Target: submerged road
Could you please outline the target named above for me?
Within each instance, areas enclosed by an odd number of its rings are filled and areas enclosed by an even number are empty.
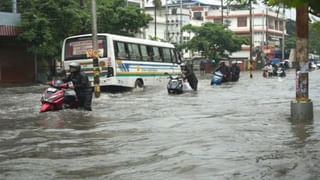
[[[209,79],[200,79],[198,92],[173,96],[167,94],[166,87],[149,87],[142,92],[102,93],[101,98],[93,100],[93,112],[86,112],[75,110],[64,110],[56,112],[39,113],[41,95],[46,86],[41,85],[6,87],[0,86],[0,179],[28,179],[32,180],[55,179],[88,179],[161,180],[166,179],[189,180],[210,180],[214,179],[241,180],[255,179],[313,180],[320,179],[320,70],[310,72],[310,97],[314,103],[314,118],[313,122],[295,123],[290,121],[290,103],[295,97],[294,71],[287,72],[287,77],[264,79],[261,72],[254,72],[254,78],[250,80],[248,72],[242,72],[239,82],[220,85],[211,88]]]

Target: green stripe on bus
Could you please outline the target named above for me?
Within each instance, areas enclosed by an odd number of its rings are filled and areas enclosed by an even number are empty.
[[[116,76],[169,76],[163,73],[120,73],[118,72]]]

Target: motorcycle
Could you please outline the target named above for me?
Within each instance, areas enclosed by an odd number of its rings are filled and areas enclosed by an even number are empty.
[[[280,67],[281,68],[278,68],[277,72],[277,76],[280,77],[285,77],[286,75],[285,70],[284,69]]]
[[[77,108],[78,106],[78,101],[75,90],[68,90],[68,83],[64,83],[60,80],[55,80],[57,81],[51,81],[49,85],[51,86],[45,90],[41,98],[41,102],[42,104],[40,110],[40,112],[53,111],[60,110],[64,108]]]
[[[220,71],[216,71],[218,72],[215,72],[211,80],[211,85],[218,85],[222,83],[223,75]]]
[[[183,92],[183,81],[181,75],[170,75],[169,78],[170,79],[167,85],[167,89],[169,94],[182,94]]]

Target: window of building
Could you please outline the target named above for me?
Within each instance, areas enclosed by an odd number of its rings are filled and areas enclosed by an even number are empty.
[[[247,17],[238,17],[237,20],[237,26],[240,27],[246,27],[247,25]]]
[[[284,30],[283,21],[279,21],[279,30],[282,31]]]
[[[177,9],[175,8],[174,7],[171,11],[172,16],[173,15],[176,15],[177,13]]]
[[[273,19],[269,18],[268,19],[268,28],[270,29],[274,29],[275,27],[274,26],[275,24]]]
[[[279,29],[278,22],[276,19],[275,24],[275,29],[278,30]]]
[[[193,19],[198,20],[203,20],[202,13],[203,12],[194,12],[193,15]]]

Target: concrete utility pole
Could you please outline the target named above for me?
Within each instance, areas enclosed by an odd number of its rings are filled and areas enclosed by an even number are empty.
[[[157,12],[156,14],[157,10],[157,5],[155,1],[154,2],[154,22],[155,20],[154,27],[154,37],[157,38]]]
[[[182,4],[182,0],[180,0],[180,42],[182,45],[183,41],[183,37],[182,24],[183,24],[182,21],[182,6],[183,8]]]
[[[250,38],[250,50],[249,54],[250,52],[249,64],[249,68],[250,78],[253,78],[252,72],[253,68],[253,56],[252,58],[253,54],[252,55],[253,51],[253,46],[252,39],[253,41],[252,30],[252,0],[249,0],[249,9],[250,7],[249,14],[249,22],[250,36],[249,40]]]
[[[308,18],[308,8],[310,4],[306,3],[296,8],[296,25],[297,29],[296,34],[297,39],[296,42],[296,61],[297,65],[296,70],[296,101],[291,102],[291,117],[293,121],[308,121],[313,120],[313,104],[309,97],[309,80],[308,73],[309,69],[308,58],[308,33],[309,29]]]
[[[165,1],[166,11],[166,25],[165,36],[165,40],[168,41],[169,40],[169,36],[168,23],[168,0]]]
[[[94,51],[98,51],[97,29],[96,6],[96,2],[95,0],[91,0],[91,11],[92,29],[92,46]],[[99,75],[100,71],[99,66],[99,60],[97,56],[95,56],[94,58],[93,56],[93,60],[94,78],[94,93],[96,98],[100,97],[100,92]]]
[[[282,60],[284,60],[285,56],[284,52],[285,48],[285,26],[286,28],[285,23],[286,23],[285,18],[285,6],[283,3],[283,21],[282,25],[283,23],[282,38]]]
[[[141,0],[142,2],[141,6],[142,5],[142,7],[141,7],[143,12],[145,12],[145,0]],[[146,39],[146,28],[143,27],[143,39]]]
[[[221,24],[224,24],[223,19],[223,0],[221,0]]]

